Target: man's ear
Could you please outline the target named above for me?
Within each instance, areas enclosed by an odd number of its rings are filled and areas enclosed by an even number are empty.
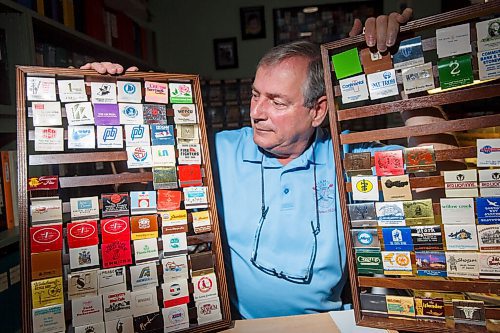
[[[326,96],[321,96],[317,101],[316,105],[311,109],[313,117],[312,122],[312,126],[315,127],[319,127],[322,123],[326,116],[328,111],[328,105]]]

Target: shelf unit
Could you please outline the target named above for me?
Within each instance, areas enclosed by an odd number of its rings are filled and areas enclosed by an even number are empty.
[[[40,176],[34,168],[43,166],[48,170],[56,166],[87,165],[92,169],[92,163],[107,162],[127,162],[127,154],[123,149],[86,151],[70,150],[54,153],[38,153],[33,151],[34,139],[32,123],[29,119],[29,103],[26,99],[26,76],[50,76],[58,78],[83,77],[87,83],[91,81],[106,82],[115,82],[121,80],[164,82],[183,82],[191,84],[193,89],[193,101],[197,109],[202,157],[202,168],[203,185],[207,187],[208,209],[212,226],[211,232],[199,234],[188,233],[187,238],[187,245],[208,244],[207,248],[212,254],[217,281],[222,316],[222,320],[200,325],[192,325],[182,332],[205,332],[229,328],[231,320],[220,233],[210,158],[199,79],[197,75],[171,74],[144,72],[128,73],[120,76],[100,75],[91,70],[63,69],[40,67],[18,66],[16,70],[17,78],[17,125],[19,192],[19,205],[21,266],[22,314],[23,332],[27,333],[32,332],[31,271],[29,196],[27,180],[32,176]],[[62,210],[65,223],[71,210],[67,197],[80,197],[83,190],[89,195],[100,196],[102,186],[124,184],[135,187],[135,190],[144,190],[140,185],[153,180],[151,169],[146,168],[140,172],[107,173],[96,171],[94,175],[75,175],[59,176],[59,191],[46,191],[45,195],[59,195],[63,200]],[[167,107],[167,116],[169,124],[173,121],[174,113],[173,109]],[[69,254],[63,250],[62,257],[63,266],[69,264]],[[196,318],[196,308],[189,308],[189,318]],[[160,237],[158,241],[158,251],[163,251],[163,244]],[[66,311],[66,320],[69,324],[71,318],[71,312]],[[162,299],[161,287],[158,291],[158,299]],[[65,297],[65,309],[71,306]],[[192,295],[194,286],[190,284],[189,289]],[[156,269],[162,273],[161,263]],[[87,93],[89,96],[90,88],[87,84]]]
[[[331,56],[352,48],[360,49],[366,46],[363,35],[325,44],[321,47],[329,107],[329,119],[334,145],[334,157],[337,170],[344,170],[343,160],[345,144],[355,144],[382,140],[403,139],[434,134],[500,126],[500,113],[494,111],[500,100],[500,84],[496,81],[483,82],[477,85],[457,89],[434,94],[420,93],[408,97],[405,93],[377,101],[369,101],[364,105],[352,107],[348,104],[342,104],[340,99],[341,93],[331,60]],[[347,204],[352,203],[349,194],[352,190],[349,179],[344,172],[337,172],[337,179],[339,186],[342,215],[347,252],[347,262],[354,306],[356,323],[362,326],[416,332],[426,332],[430,330],[434,332],[489,332],[499,327],[482,326],[455,324],[449,318],[443,323],[407,319],[385,318],[370,316],[362,313],[359,294],[362,290],[373,287],[379,287],[403,290],[411,289],[418,290],[472,292],[500,294],[500,284],[499,280],[475,279],[449,279],[437,278],[360,276],[357,272]],[[388,128],[376,126],[375,117],[385,117],[401,111],[411,110],[469,102],[470,101],[490,101],[492,108],[486,112],[482,110],[469,110],[473,115],[466,118],[464,114],[453,114],[453,120],[422,125],[394,127]],[[484,4],[480,4],[410,22],[401,28],[399,38],[403,40],[418,35],[433,36],[434,29],[469,22],[474,26],[474,22],[481,21],[481,17],[500,14],[500,1],[494,0]],[[437,162],[476,157],[476,145],[435,151]],[[438,174],[410,178],[411,188],[444,188],[444,178]],[[422,37],[423,51],[427,61],[436,49],[436,37]],[[369,126],[357,132],[343,133],[342,130],[348,128],[356,119],[363,119]],[[486,319],[500,320],[500,308],[488,307],[486,311]],[[445,316],[453,316],[453,307],[445,304]],[[434,61],[433,69],[436,86],[439,86],[437,66]],[[439,214],[439,203],[433,203],[434,212]],[[398,86],[403,86],[400,73],[397,78]],[[478,67],[474,66],[474,78],[478,77]],[[474,40],[473,45],[473,64],[476,60]],[[471,39],[475,40],[475,33],[471,33]]]
[[[82,55],[80,62],[87,60],[100,61],[110,61],[122,64],[126,67],[131,66],[136,66],[145,71],[151,70],[162,71],[156,64],[139,58],[112,47],[85,34],[67,27],[63,24],[41,15],[34,11],[10,0],[0,0],[0,32],[4,30],[6,37],[6,76],[0,76],[0,80],[8,80],[9,99],[5,101],[0,100],[0,133],[15,133],[16,129],[15,108],[15,65],[36,65],[36,44],[41,43],[47,43],[58,47],[70,53],[76,52]],[[79,66],[84,63],[76,63],[75,66]],[[67,66],[71,65],[70,61]]]

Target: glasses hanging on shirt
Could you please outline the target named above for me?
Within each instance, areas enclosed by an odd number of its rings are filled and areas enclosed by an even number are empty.
[[[263,161],[264,154],[262,157],[261,164],[261,215],[254,237],[252,252],[250,260],[254,267],[255,267],[264,273],[295,283],[302,284],[308,284],[312,278],[314,264],[317,252],[317,236],[320,231],[319,214],[317,193],[316,184],[316,167],[314,150],[313,146],[313,170],[315,202],[316,221],[310,221],[311,227],[311,232],[314,238],[310,252],[310,255],[308,265],[306,269],[306,273],[302,275],[295,274],[291,274],[283,270],[279,270],[274,267],[270,267],[258,262],[258,251],[261,233],[269,209],[265,203],[265,187]]]

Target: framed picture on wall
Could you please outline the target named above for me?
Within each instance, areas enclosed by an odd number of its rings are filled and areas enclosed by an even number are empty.
[[[305,39],[320,44],[333,41],[347,37],[348,34],[352,27],[355,18],[359,18],[363,23],[368,17],[380,15],[383,9],[383,1],[360,1],[360,2],[317,5],[273,9],[274,38],[274,44],[277,45],[300,39]]]
[[[246,7],[240,8],[240,21],[242,37],[243,40],[265,38],[266,36],[265,21],[265,17],[264,6],[260,6],[258,7]]]
[[[236,37],[230,37],[232,38],[214,39],[213,41],[214,47],[214,51],[215,65],[216,69],[223,69],[236,68],[238,67],[238,63],[237,44]]]

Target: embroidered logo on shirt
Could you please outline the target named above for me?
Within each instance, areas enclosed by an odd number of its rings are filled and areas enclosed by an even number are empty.
[[[330,208],[334,205],[335,193],[334,184],[330,183],[326,180],[320,180],[313,189],[317,194],[318,206],[320,209],[320,213],[329,212],[333,211],[333,208]]]

